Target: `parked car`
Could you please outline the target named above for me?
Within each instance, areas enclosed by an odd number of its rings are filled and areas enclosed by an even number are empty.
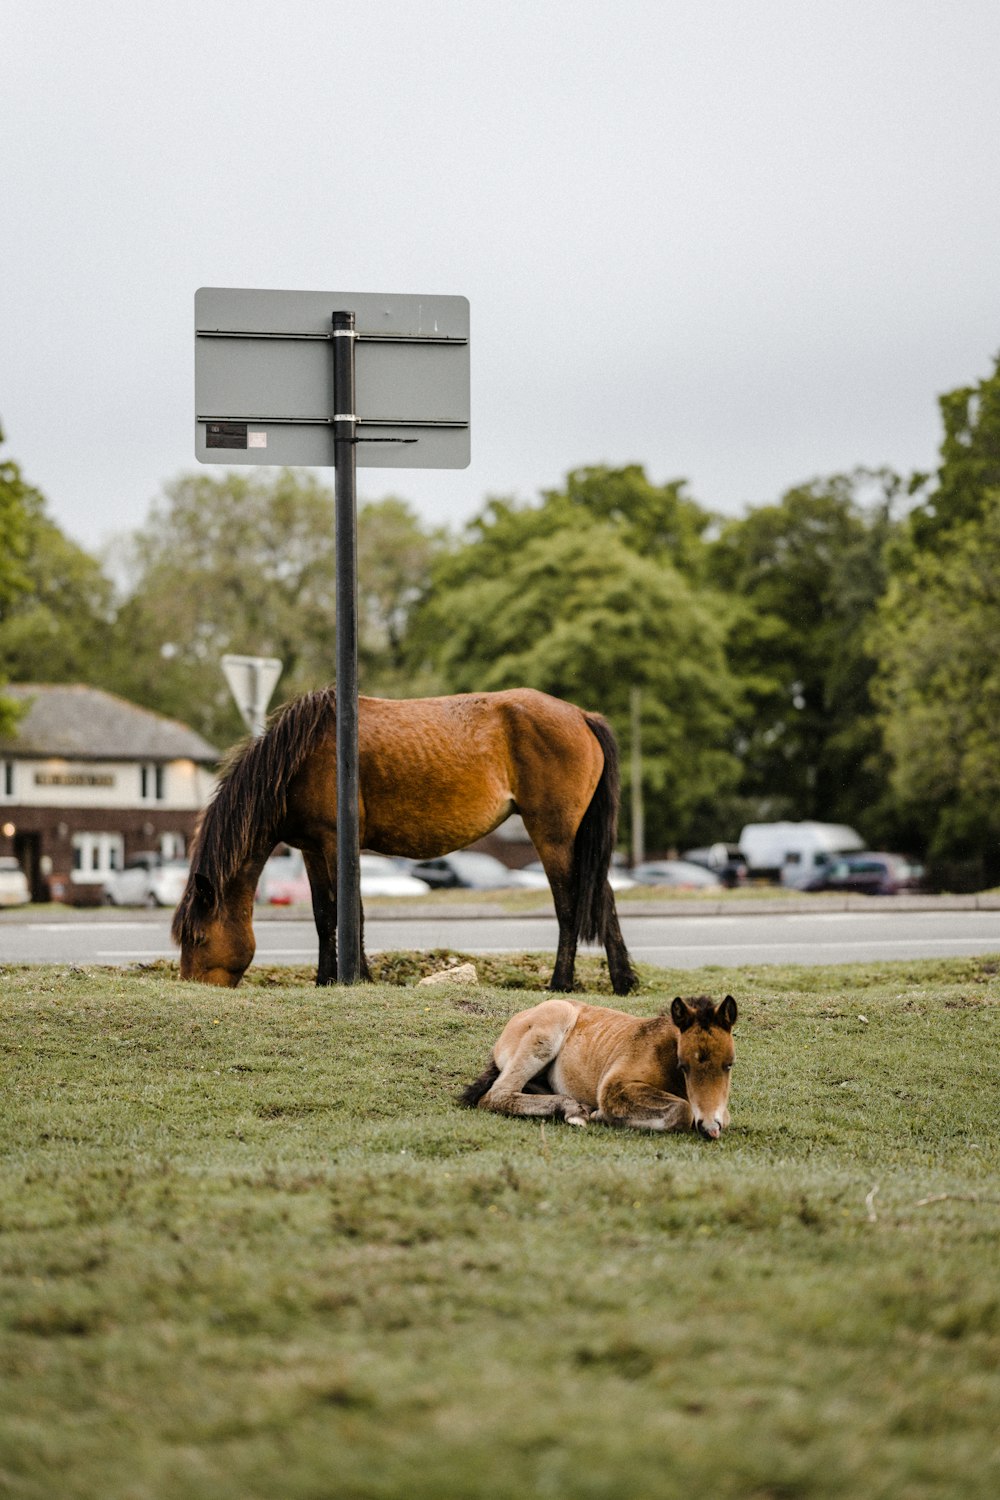
[[[311,892],[303,858],[299,851],[295,850],[289,854],[272,856],[265,866],[258,889],[258,898],[274,905],[291,905],[311,902]],[[427,895],[429,887],[426,882],[411,875],[390,857],[364,852],[360,856],[361,898]]]
[[[700,865],[714,872],[726,887],[731,888],[746,883],[748,876],[747,858],[738,845],[722,842],[718,842],[706,848],[693,849],[685,852],[682,857],[686,861]]]
[[[845,856],[834,861],[802,888],[808,890],[831,890],[879,895],[894,894],[922,889],[924,867],[899,854],[863,851]]]
[[[417,862],[413,867],[413,873],[434,889],[472,888],[477,889],[494,889],[522,885],[518,872],[509,869],[502,862],[490,855],[476,851],[462,850],[436,858]]]
[[[511,873],[515,876],[517,884],[532,889],[548,889],[549,883],[541,861],[533,861],[526,866]],[[634,888],[637,882],[626,872],[613,867],[609,871],[608,879],[612,890],[618,891]]]
[[[747,824],[741,831],[738,847],[746,857],[749,877],[779,881],[782,885],[804,888],[809,880],[821,874],[835,859],[864,849],[864,841],[856,830],[846,825],[824,823],[812,820]]]
[[[156,851],[147,851],[133,856],[127,860],[122,870],[114,872],[107,877],[103,886],[102,899],[105,904],[123,906],[175,907],[180,899],[188,880],[190,867],[187,859],[165,859]]]
[[[0,906],[15,906],[30,903],[31,895],[28,880],[17,859],[12,856],[0,857]]]
[[[687,889],[723,889],[723,882],[717,874],[701,865],[685,860],[666,859],[641,863],[631,870],[631,876],[639,884],[650,886],[663,886]]]

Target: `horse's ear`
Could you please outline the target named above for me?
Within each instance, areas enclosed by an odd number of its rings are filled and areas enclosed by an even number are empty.
[[[691,1026],[695,1019],[695,1015],[682,998],[678,996],[673,1000],[670,1013],[672,1021],[679,1031],[683,1032]]]
[[[196,871],[193,876],[193,882],[196,895],[201,903],[208,907],[214,905],[214,888],[212,882],[204,875]]]
[[[715,1014],[716,1023],[728,1031],[731,1031],[736,1022],[738,1015],[737,1005],[732,995],[727,995],[717,1008]]]

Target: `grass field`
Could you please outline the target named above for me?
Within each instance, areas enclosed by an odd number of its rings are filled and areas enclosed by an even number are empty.
[[[652,1014],[677,994],[734,992],[740,1005],[731,1130],[718,1142],[508,1120],[456,1108],[455,1091],[482,1068],[495,1035],[544,965],[490,970],[491,984],[458,991],[384,982],[348,991],[316,990],[296,976],[258,969],[253,983],[227,993],[180,983],[169,971],[0,970],[1,1166],[0,1183],[0,1495],[64,1500],[362,1500],[513,1500],[513,1496],[605,1500],[988,1497],[1000,1489],[1000,962],[981,960],[676,974],[649,970],[630,1008]],[[384,961],[383,976],[411,978],[413,963]],[[595,960],[581,966],[591,988],[601,983]]]

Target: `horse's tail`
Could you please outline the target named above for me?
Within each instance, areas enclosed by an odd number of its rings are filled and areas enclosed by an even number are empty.
[[[480,1100],[490,1089],[500,1075],[500,1069],[496,1066],[495,1061],[491,1058],[490,1063],[479,1077],[465,1088],[459,1096],[458,1102],[469,1108],[476,1108]]]
[[[605,760],[600,779],[576,833],[573,860],[573,904],[575,928],[578,940],[593,942],[605,940],[608,919],[613,909],[613,900],[606,880],[616,842],[620,796],[619,748],[610,724],[599,714],[584,713],[588,727],[600,744]]]

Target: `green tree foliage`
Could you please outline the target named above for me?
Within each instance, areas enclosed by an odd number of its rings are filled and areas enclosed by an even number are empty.
[[[6,460],[0,464],[0,634],[5,629],[14,608],[30,586],[26,562],[29,549],[29,535],[32,511],[42,502],[39,493],[26,484],[16,463]],[[15,727],[17,714],[14,703],[0,693],[0,733],[9,733]],[[0,668],[0,687],[6,678]]]
[[[931,548],[953,527],[980,518],[989,495],[1000,487],[1000,356],[996,357],[992,374],[978,383],[944,394],[939,401],[944,431],[939,469],[933,477],[916,476],[913,487],[922,491],[921,499],[911,518],[911,539],[918,548]]]
[[[47,514],[43,494],[25,481],[18,465],[9,459],[0,465],[0,677],[13,682],[59,682],[89,679],[106,654],[109,627],[113,612],[113,587],[97,561],[65,536]],[[0,707],[0,724],[11,727],[10,701],[5,711]]]
[[[883,712],[895,791],[923,828],[931,859],[947,874],[976,883],[1000,879],[1000,755],[997,748],[997,725],[1000,720],[1000,488],[981,496],[978,517],[952,525],[936,549],[914,547],[898,562],[879,613],[877,641],[881,667],[875,693]]]
[[[902,485],[895,475],[861,470],[793,488],[776,504],[758,508],[724,526],[710,553],[709,575],[731,603],[728,649],[730,664],[744,685],[746,708],[736,727],[735,749],[744,765],[741,788],[747,814],[817,818],[856,823],[871,836],[887,816],[880,806],[885,773],[880,732],[869,690],[875,663],[867,643],[867,626],[884,585],[886,543],[892,528],[890,505]]]
[[[875,690],[891,764],[891,785],[928,852],[938,879],[947,884],[975,884],[1000,880],[1000,758],[995,747],[1000,691],[1000,363],[988,379],[940,398],[944,431],[939,468],[890,553],[890,579],[870,640],[879,664]]]
[[[113,585],[96,559],[70,540],[39,506],[32,510],[27,527],[27,552],[23,564],[29,584],[0,622],[0,668],[13,682],[57,682],[96,681],[104,669],[115,610]]]
[[[334,505],[332,495],[309,472],[286,470],[273,474],[254,471],[185,474],[173,482],[132,544],[130,595],[118,618],[119,648],[109,671],[118,690],[137,701],[186,720],[220,747],[244,732],[218,664],[223,653],[275,656],[285,664],[277,695],[282,700],[333,680],[335,654]],[[401,501],[390,500],[363,506],[359,513],[359,553],[366,561],[361,596],[359,657],[362,691],[393,691],[401,682],[400,642],[411,597],[421,588],[436,544]]]
[[[689,837],[712,800],[735,783],[739,767],[725,746],[737,689],[723,656],[723,624],[711,591],[698,592],[669,554],[675,547],[688,567],[707,516],[682,513],[685,523],[656,530],[627,507],[605,503],[597,476],[605,473],[628,502],[650,489],[639,469],[616,472],[590,470],[576,495],[573,475],[566,491],[549,493],[538,508],[494,500],[470,528],[465,543],[438,560],[429,592],[415,615],[410,647],[450,691],[488,690],[521,685],[533,686],[607,714],[628,750],[630,688],[643,688],[643,772],[650,848]]]
[[[644,556],[666,557],[687,574],[697,574],[705,557],[704,535],[713,517],[685,493],[685,481],[675,480],[659,486],[649,481],[640,465],[631,465],[616,469],[600,466],[581,468],[569,473],[564,490],[543,492],[544,506],[564,524],[574,525],[581,519],[605,521],[614,526],[625,545]]]

